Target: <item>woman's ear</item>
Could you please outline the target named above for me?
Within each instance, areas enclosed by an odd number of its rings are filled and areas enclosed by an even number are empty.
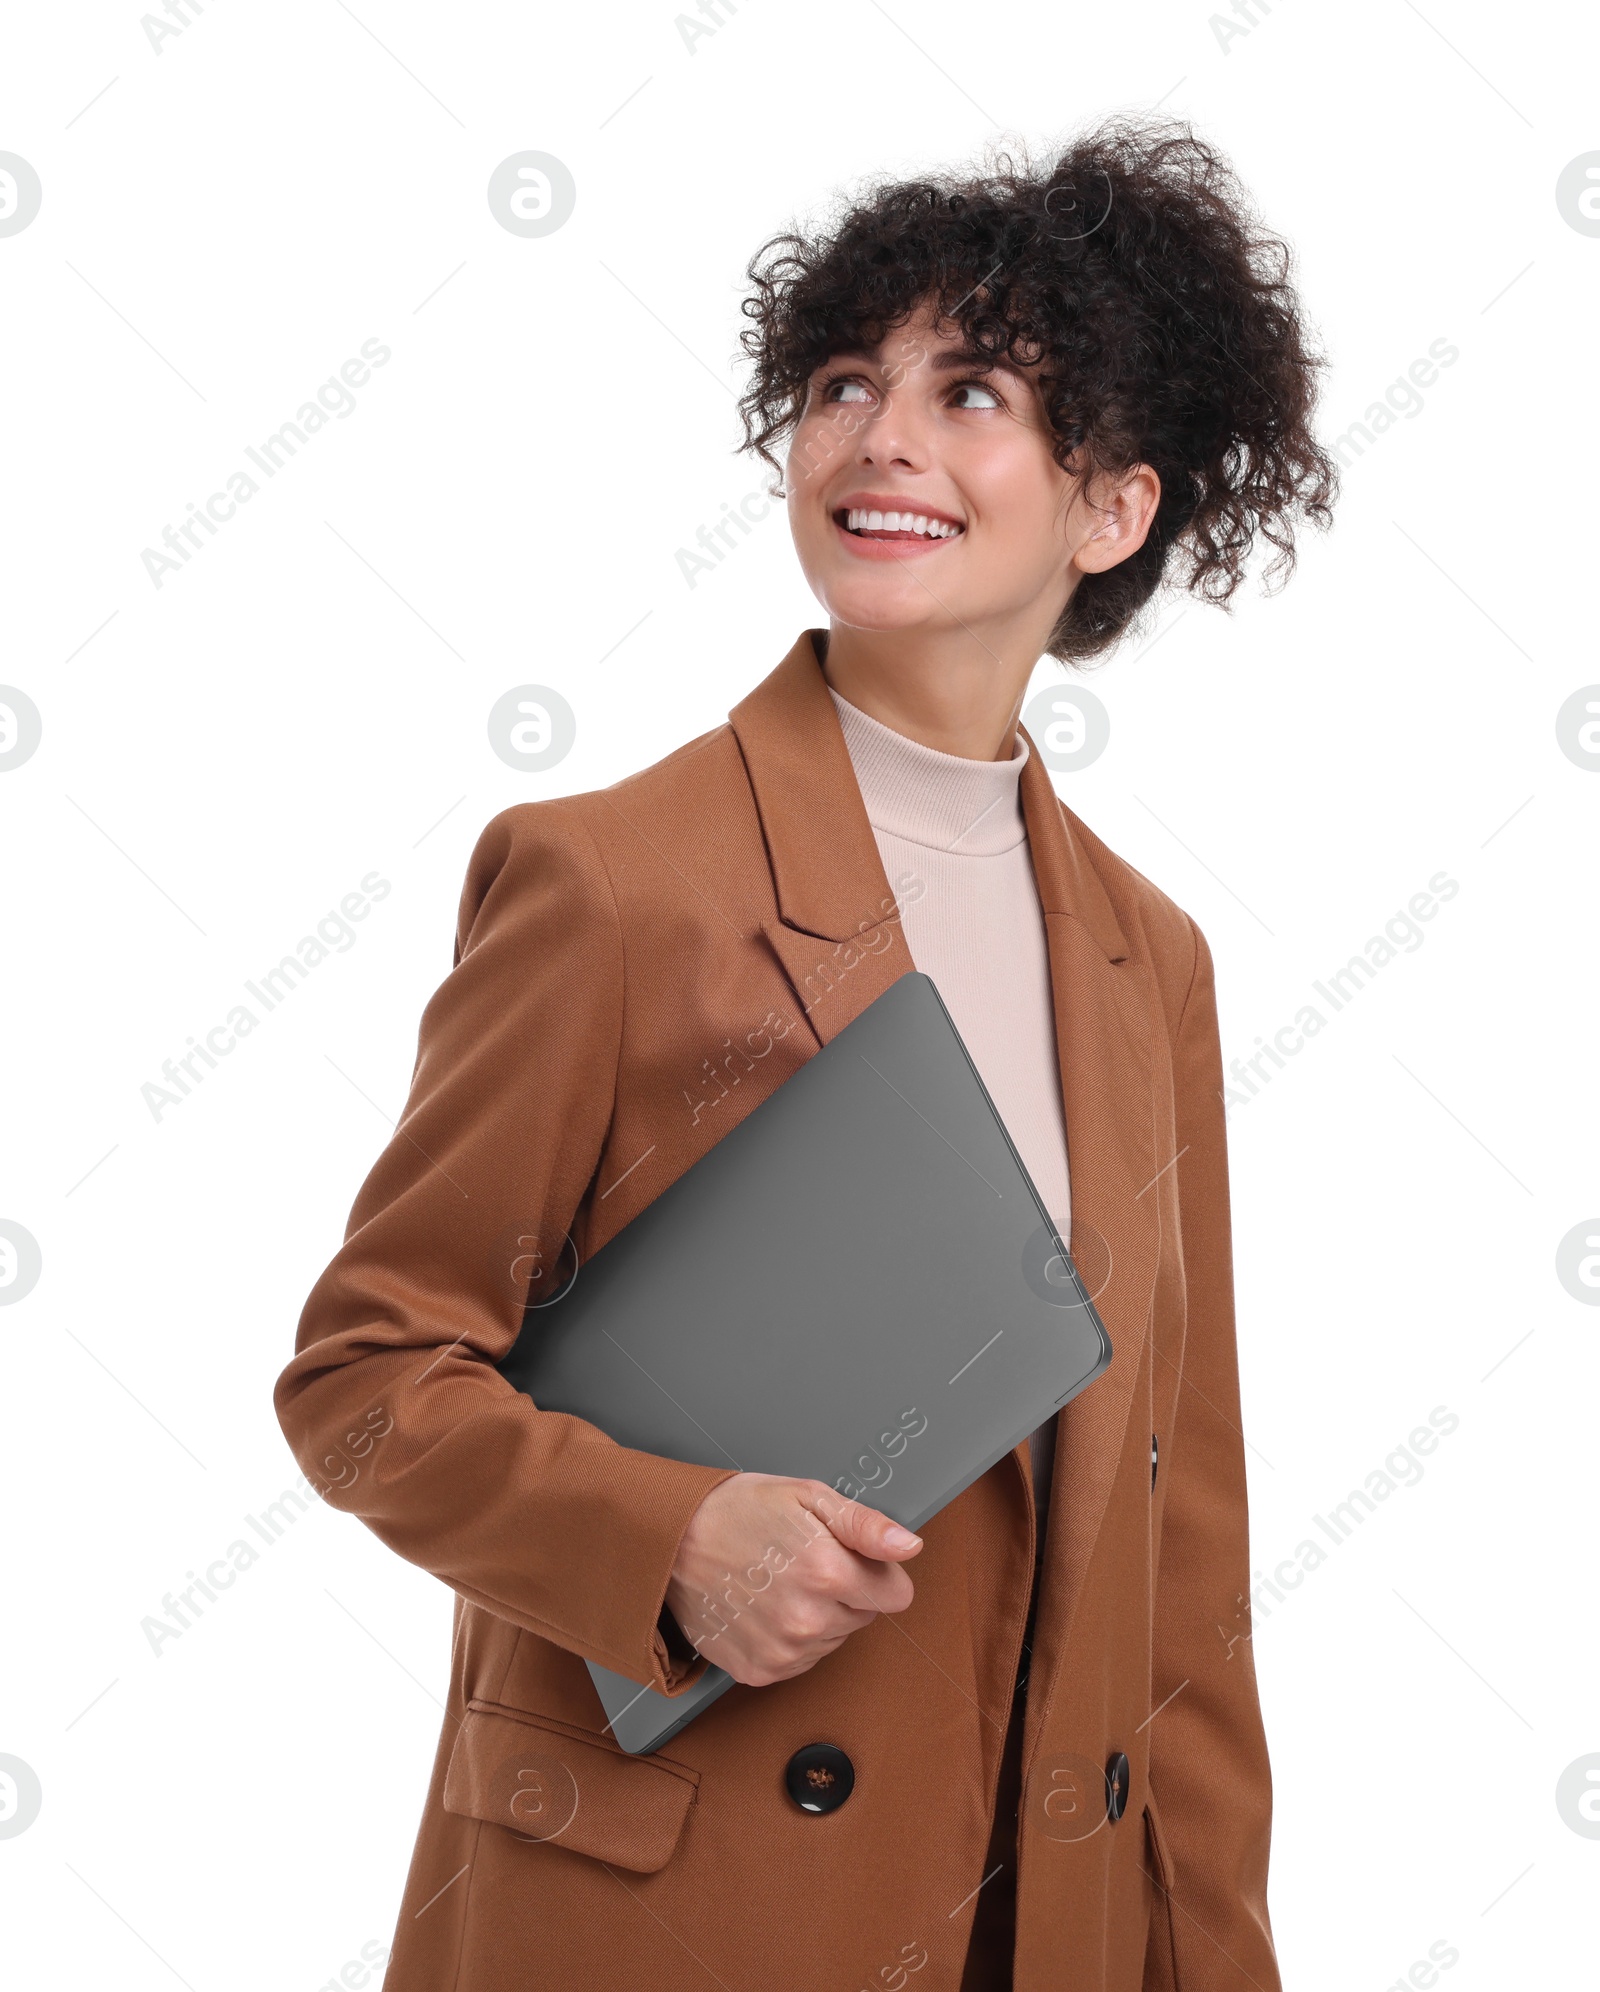
[[[1076,541],[1070,563],[1079,575],[1106,571],[1137,551],[1144,544],[1162,496],[1159,477],[1149,466],[1141,464],[1119,477],[1099,480],[1090,500],[1081,488],[1069,522]]]

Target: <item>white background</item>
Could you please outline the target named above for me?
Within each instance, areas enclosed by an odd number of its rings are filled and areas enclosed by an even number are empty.
[[[1229,1118],[1255,1564],[1270,1571],[1438,1405],[1460,1426],[1254,1633],[1277,1789],[1271,1898],[1286,1984],[1299,1992],[1381,1992],[1443,1941],[1450,1989],[1589,1983],[1599,1846],[1559,1816],[1557,1776],[1596,1750],[1593,1435],[1600,1316],[1557,1281],[1557,1244],[1595,1214],[1595,771],[1559,751],[1557,708],[1600,675],[1591,625],[1593,311],[1600,245],[1557,212],[1560,169],[1599,145],[1593,23],[1446,0],[1339,9],[1286,0],[1224,37],[1204,1],[1076,10],[749,1],[689,53],[668,6],[443,9],[407,0],[214,1],[156,53],[133,5],[19,9],[8,26],[0,137],[43,181],[39,218],[3,240],[5,678],[42,710],[42,747],[0,783],[9,961],[2,1216],[40,1241],[41,1281],[1,1317],[6,1603],[0,1745],[42,1781],[38,1821],[0,1844],[7,1975],[17,1986],[312,1992],[391,1932],[447,1683],[449,1593],[319,1504],[158,1656],[141,1625],[296,1477],[269,1403],[303,1301],[406,1094],[421,1006],[447,970],[464,863],[480,825],[515,800],[606,785],[717,723],[820,614],[798,575],[780,509],[692,590],[674,556],[765,475],[735,451],[741,269],[762,240],[867,176],[977,161],[992,140],[1048,146],[1105,110],[1163,105],[1221,144],[1298,256],[1305,303],[1331,358],[1322,428],[1331,440],[1442,338],[1460,357],[1347,471],[1335,531],[1309,543],[1288,591],[1223,613],[1180,603],[1089,681],[1112,713],[1111,747],[1061,791],[1103,838],[1195,915],[1216,953],[1225,1057],[1248,1055],[1442,868],[1461,889],[1395,961]],[[155,1119],[140,1092],[375,868],[393,889],[338,951],[181,1104]],[[336,419],[158,589],[140,560],[371,337],[393,353]],[[549,773],[516,772],[488,750],[489,706],[529,681],[561,689],[579,719],[575,750]],[[577,179],[573,219],[537,241],[497,226],[484,194],[493,167],[524,148],[556,153]]]

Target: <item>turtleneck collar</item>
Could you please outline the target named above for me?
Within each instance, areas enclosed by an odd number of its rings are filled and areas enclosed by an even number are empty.
[[[875,830],[956,855],[995,855],[1025,842],[1027,832],[1018,783],[1029,753],[1028,742],[1018,732],[1012,758],[1003,762],[952,756],[903,735],[845,700],[828,685],[870,821]]]

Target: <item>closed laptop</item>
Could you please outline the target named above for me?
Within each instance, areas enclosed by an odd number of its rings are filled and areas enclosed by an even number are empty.
[[[1109,1338],[930,977],[911,970],[878,997],[583,1265],[562,1295],[531,1309],[502,1373],[541,1407],[583,1417],[623,1445],[688,1462],[821,1480],[916,1530],[1100,1374],[1112,1358]],[[684,1693],[667,1697],[589,1662],[609,1730],[628,1752],[656,1750],[735,1683],[714,1665]]]

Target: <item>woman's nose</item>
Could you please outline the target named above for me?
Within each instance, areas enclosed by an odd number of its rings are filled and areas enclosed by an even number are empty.
[[[863,427],[857,443],[857,463],[863,467],[923,468],[927,457],[927,443],[917,416],[902,396],[890,395]]]

